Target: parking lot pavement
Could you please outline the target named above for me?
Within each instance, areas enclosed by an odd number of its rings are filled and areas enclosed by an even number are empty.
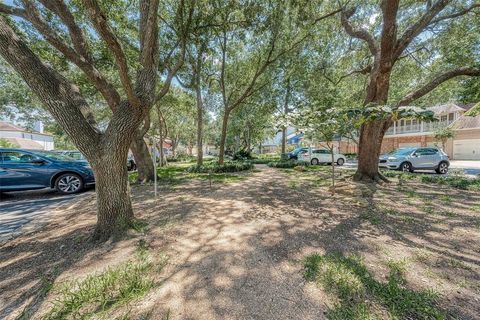
[[[92,190],[88,190],[82,193],[74,195],[60,195],[51,189],[42,189],[42,190],[19,192],[14,192],[1,194],[0,203],[0,242],[7,240],[17,232],[24,226],[34,221],[37,225],[49,217],[47,216],[59,208],[68,207],[81,197],[91,194]]]
[[[463,169],[463,172],[468,175],[477,176],[475,175],[480,175],[480,161],[473,161],[455,160],[451,160],[450,163],[450,169]],[[355,161],[349,160],[351,161],[347,161],[344,165],[345,168],[357,168],[358,164],[357,161]]]
[[[480,161],[473,161],[455,160],[451,160],[450,163],[450,168],[455,169],[463,169],[465,174],[474,175],[479,175],[480,173]]]

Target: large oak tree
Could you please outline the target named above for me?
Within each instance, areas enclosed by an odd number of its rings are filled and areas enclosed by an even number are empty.
[[[480,5],[477,1],[457,1],[453,0],[419,1],[381,0],[380,5],[380,16],[381,24],[374,26],[367,30],[366,16],[373,21],[377,20],[376,10],[372,10],[376,5],[365,6],[361,8],[344,7],[341,14],[341,24],[348,35],[354,39],[362,42],[367,46],[369,54],[369,62],[364,68],[368,73],[368,83],[365,90],[363,105],[385,105],[389,104],[398,107],[405,106],[424,96],[446,81],[459,76],[480,76],[480,68],[477,60],[468,65],[447,66],[450,68],[427,76],[428,80],[417,79],[411,74],[411,82],[416,84],[409,92],[394,101],[390,101],[389,94],[392,83],[392,76],[400,61],[418,51],[425,49],[425,44],[449,32],[452,25],[460,19],[472,18],[471,12],[478,12]],[[354,179],[359,180],[376,181],[382,178],[378,171],[378,158],[380,153],[382,140],[386,131],[393,123],[391,118],[367,121],[360,129],[359,146],[359,164]],[[353,22],[357,12],[365,18],[362,26],[356,26]],[[432,64],[436,57],[429,57],[425,64]]]
[[[164,83],[160,92],[156,91],[160,62],[159,36],[163,34],[164,28],[159,27],[159,0],[140,0],[137,6],[121,14],[126,19],[135,18],[139,25],[132,36],[122,39],[116,34],[109,18],[112,13],[105,8],[110,3],[87,0],[77,2],[66,2],[62,0],[22,0],[18,6],[0,5],[0,54],[23,79],[88,160],[95,174],[97,201],[97,223],[94,234],[95,239],[106,239],[114,235],[123,233],[131,224],[134,216],[128,187],[127,170],[125,165],[129,147],[140,125],[148,114],[153,104],[166,94],[173,77],[182,64],[190,21],[194,8],[181,0],[162,3],[162,11],[171,13],[176,24],[175,47],[167,49],[169,58],[177,51],[180,57],[172,64],[164,63]],[[54,68],[41,59],[26,39],[24,21],[65,59],[83,72],[88,80],[101,94],[112,111],[111,119],[104,131],[98,128],[91,108],[73,80],[64,76],[59,68]],[[112,56],[121,86],[121,91],[96,67],[99,62],[89,44],[89,39],[101,39]],[[137,59],[133,65],[126,56],[126,48],[135,47]],[[79,23],[79,17],[87,17],[88,23]]]

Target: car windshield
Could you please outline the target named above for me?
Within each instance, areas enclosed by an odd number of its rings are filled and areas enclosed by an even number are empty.
[[[408,155],[414,151],[416,149],[414,148],[403,148],[395,150],[394,150],[388,153],[388,155],[402,155],[400,156]]]
[[[305,149],[303,148],[295,148],[292,152],[292,154],[296,154],[294,155],[298,154],[303,150]]]
[[[53,152],[47,151],[35,151],[35,153],[50,160],[65,161],[74,161],[76,160],[70,157]]]

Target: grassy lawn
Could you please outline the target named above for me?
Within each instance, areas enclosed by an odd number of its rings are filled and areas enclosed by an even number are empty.
[[[236,182],[244,180],[248,177],[249,171],[236,173],[196,173],[188,172],[188,168],[192,166],[192,163],[180,163],[176,162],[163,167],[157,168],[158,184],[163,187],[170,187],[193,180],[199,180],[208,181],[212,183],[221,183]],[[129,174],[129,179],[130,183],[135,183],[138,174],[135,172]]]

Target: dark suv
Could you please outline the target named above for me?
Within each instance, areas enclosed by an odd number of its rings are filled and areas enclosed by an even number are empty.
[[[53,152],[32,150],[0,148],[0,192],[29,190],[45,188],[55,188],[59,193],[68,194],[80,192],[84,187],[95,183],[95,181],[92,169],[86,161],[79,161]]]

